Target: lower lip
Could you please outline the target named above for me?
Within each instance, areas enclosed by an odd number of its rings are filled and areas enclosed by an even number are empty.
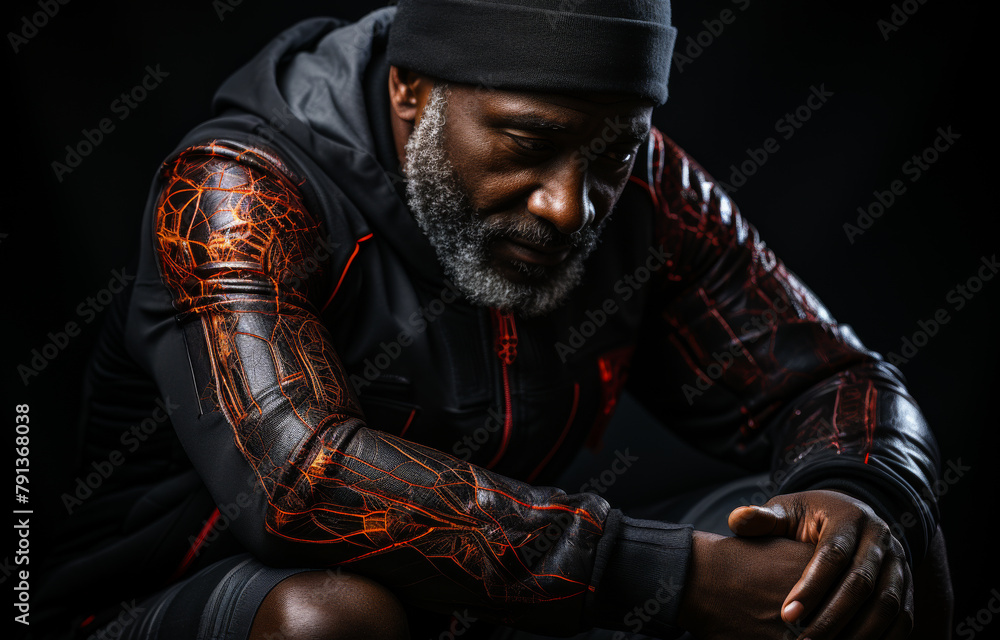
[[[504,239],[498,243],[497,248],[502,257],[509,257],[511,259],[527,263],[550,267],[558,265],[566,259],[570,252],[569,248],[564,249],[557,252],[542,252],[509,240]]]

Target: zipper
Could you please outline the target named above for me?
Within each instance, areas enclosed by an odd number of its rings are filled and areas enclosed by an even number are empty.
[[[502,381],[505,412],[504,422],[501,442],[497,452],[486,468],[493,468],[503,456],[509,443],[513,426],[513,422],[509,368],[517,358],[517,348],[518,340],[515,322],[512,314],[495,309],[491,309],[493,324],[494,348],[501,365]]]

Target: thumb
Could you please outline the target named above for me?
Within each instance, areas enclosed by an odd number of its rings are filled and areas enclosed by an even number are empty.
[[[728,520],[728,527],[738,536],[751,536],[784,535],[787,528],[784,509],[777,505],[768,507],[758,506],[744,506],[734,509],[730,514]]]

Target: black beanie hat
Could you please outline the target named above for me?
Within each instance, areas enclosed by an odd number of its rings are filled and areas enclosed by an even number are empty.
[[[670,0],[400,0],[388,39],[388,63],[448,81],[505,89],[552,91],[588,91],[628,93],[647,98],[659,105],[667,101],[667,80],[677,30],[670,25]]]

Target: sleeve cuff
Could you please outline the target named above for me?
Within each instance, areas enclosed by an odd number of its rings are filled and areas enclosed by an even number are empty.
[[[645,634],[661,638],[674,638],[684,632],[675,625],[691,551],[693,526],[630,518],[613,509],[606,519],[604,534],[598,547],[587,610],[590,626]]]

